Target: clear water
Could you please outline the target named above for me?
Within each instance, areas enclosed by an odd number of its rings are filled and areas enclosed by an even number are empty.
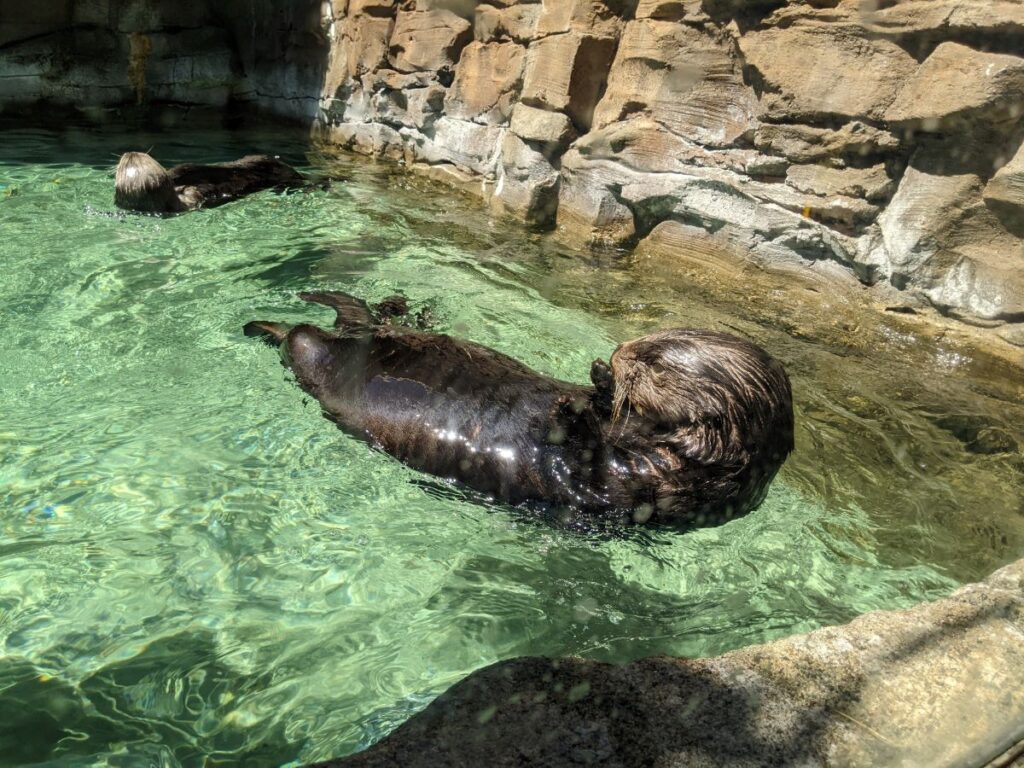
[[[374,742],[473,669],[518,655],[579,655],[616,662],[652,654],[707,655],[942,595],[1024,552],[1019,453],[974,454],[935,421],[946,413],[970,413],[1019,437],[1022,392],[1013,375],[895,331],[890,346],[858,353],[750,321],[756,290],[719,297],[614,254],[573,253],[550,238],[495,222],[476,205],[391,168],[320,155],[286,134],[199,132],[161,134],[13,129],[0,139],[0,763],[58,765],[281,765],[347,754]],[[790,367],[798,402],[798,447],[760,511],[719,528],[684,533],[649,528],[616,534],[569,531],[450,493],[334,428],[288,379],[274,351],[241,336],[249,318],[329,320],[330,311],[298,301],[296,291],[338,288],[373,300],[398,291],[433,309],[439,328],[498,348],[551,375],[578,380],[619,341],[671,324],[733,328],[761,341]],[[120,150],[149,147],[164,162],[224,160],[252,151],[275,151],[301,166],[345,178],[327,191],[282,195],[268,192],[216,209],[165,220],[113,212],[111,167]]]

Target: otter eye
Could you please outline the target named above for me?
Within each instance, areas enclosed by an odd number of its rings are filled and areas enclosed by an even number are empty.
[[[665,374],[669,370],[661,363],[656,361],[652,362],[648,366],[652,373],[659,375]]]

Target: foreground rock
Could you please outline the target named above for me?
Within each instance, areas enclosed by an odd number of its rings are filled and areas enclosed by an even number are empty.
[[[612,766],[722,766],[983,765],[1024,740],[1024,559],[997,572],[984,582],[964,587],[946,599],[902,611],[869,613],[844,626],[829,628],[708,659],[649,658],[618,667],[577,659],[524,658],[496,664],[469,676],[380,743],[361,754],[321,766],[522,766],[587,765]]]

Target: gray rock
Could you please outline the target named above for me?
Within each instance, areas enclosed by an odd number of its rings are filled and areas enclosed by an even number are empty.
[[[986,186],[983,193],[986,204],[993,210],[1007,229],[1019,236],[1024,237],[1024,145],[1022,145],[1013,158],[1005,165],[1000,168]]]
[[[1024,559],[998,571],[985,581],[964,587],[946,599],[905,610],[865,614],[844,626],[827,628],[708,659],[648,658],[618,667],[580,659],[523,658],[492,665],[469,676],[381,742],[361,754],[320,765],[337,767],[473,765],[504,766],[598,765],[603,766],[871,766],[982,765],[1024,738]]]

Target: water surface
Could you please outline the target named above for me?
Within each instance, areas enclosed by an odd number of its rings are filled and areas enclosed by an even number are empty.
[[[492,219],[480,207],[392,168],[326,156],[287,134],[196,131],[167,134],[16,129],[0,138],[0,763],[55,765],[277,765],[347,754],[380,738],[450,685],[484,664],[521,655],[570,655],[620,662],[651,654],[707,655],[935,597],[1024,553],[1019,455],[1013,448],[982,454],[965,443],[981,428],[1020,439],[1021,393],[1007,373],[980,369],[952,350],[892,331],[891,344],[863,355],[751,320],[758,291],[716,297],[620,254],[579,252]],[[331,311],[298,301],[297,290],[340,289],[374,300],[398,291],[431,310],[438,328],[498,348],[553,376],[585,382],[590,361],[629,337],[669,325],[700,325],[742,332],[768,347],[790,369],[798,404],[798,448],[759,511],[722,527],[681,533],[657,528],[608,533],[565,530],[515,510],[482,503],[418,474],[333,428],[288,378],[273,351],[239,332],[250,318],[330,322]],[[339,178],[326,192],[257,195],[220,208],[168,219],[117,213],[112,204],[112,167],[120,151],[143,147],[165,162],[227,160],[252,151],[273,151],[305,169]]]

